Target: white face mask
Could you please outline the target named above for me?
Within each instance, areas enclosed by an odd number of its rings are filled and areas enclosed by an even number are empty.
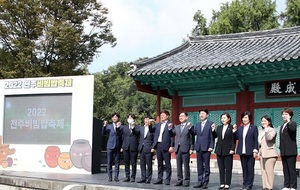
[[[128,123],[130,124],[135,121],[132,119],[127,119]]]

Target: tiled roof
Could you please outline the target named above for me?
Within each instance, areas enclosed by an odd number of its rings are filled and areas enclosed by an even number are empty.
[[[148,75],[158,75],[166,73],[176,73],[219,68],[232,67],[249,64],[261,64],[265,62],[270,62],[294,59],[299,59],[300,55],[300,27],[295,27],[291,28],[264,31],[220,35],[216,35],[195,37],[189,37],[188,41],[176,48],[167,52],[152,58],[133,63],[135,67],[130,73],[131,76]]]

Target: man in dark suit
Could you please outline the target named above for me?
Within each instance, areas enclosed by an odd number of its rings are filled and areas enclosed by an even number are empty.
[[[282,110],[282,117],[285,123],[281,126],[280,131],[280,143],[279,147],[282,160],[284,179],[284,188],[282,189],[288,189],[293,190],[297,189],[297,175],[296,170],[297,148],[296,140],[297,130],[297,126],[296,122],[292,121],[293,113],[293,112],[290,108],[286,108]]]
[[[141,179],[136,183],[145,183],[149,184],[151,182],[153,169],[152,168],[152,160],[153,154],[151,151],[151,147],[153,143],[153,137],[154,137],[151,123],[152,123],[153,119],[149,116],[144,117],[144,127],[140,127],[139,129],[135,128],[133,128],[133,133],[138,134],[139,134],[139,142],[138,151],[140,155],[140,159]]]
[[[243,177],[243,186],[239,189],[244,190],[251,190],[253,185],[254,179],[254,174],[255,158],[257,157],[258,153],[258,131],[257,126],[253,125],[250,122],[252,121],[252,117],[251,112],[247,111],[243,113],[241,117],[243,125],[239,127],[238,128],[236,132],[234,128],[234,136],[235,140],[239,140],[236,152],[240,157],[242,167]]]
[[[102,129],[102,135],[107,135],[109,136],[107,144],[107,165],[108,181],[112,181],[112,172],[113,158],[114,160],[115,166],[114,181],[119,181],[119,177],[118,179],[119,173],[120,153],[120,151],[122,143],[122,133],[120,129],[121,125],[122,124],[118,121],[120,117],[118,113],[114,113],[112,116],[112,124],[109,125],[108,126],[106,120]]]
[[[211,121],[207,120],[208,116],[208,110],[206,109],[200,109],[199,112],[199,117],[201,121],[200,122],[196,124],[196,126],[195,130],[191,130],[192,134],[196,135],[196,139],[195,148],[197,156],[197,165],[198,177],[198,181],[197,185],[194,186],[194,188],[200,188],[207,189],[208,187],[210,172],[210,155],[214,148],[214,138],[212,129],[212,127],[213,129],[215,124]]]
[[[133,126],[134,127],[139,128],[139,126],[135,126],[135,125],[134,121],[135,117],[133,114],[129,114],[127,119],[128,125],[124,126],[121,127],[123,138],[123,142],[122,146],[121,151],[123,154],[124,163],[125,167],[125,180],[122,182],[127,182],[132,181],[130,182],[135,182],[137,165],[138,147],[139,135],[132,133]],[[130,163],[131,165],[131,170],[132,168],[131,177],[130,176]]]
[[[175,136],[176,134],[175,150],[176,156],[177,170],[177,174],[178,180],[175,186],[181,186],[188,187],[190,183],[190,154],[192,154],[194,149],[194,136],[190,131],[191,128],[194,128],[190,122],[188,123],[187,124],[188,114],[189,113],[184,112],[180,113],[179,118],[180,124],[175,127],[172,131]],[[182,167],[184,164],[184,180],[183,177],[183,172]]]
[[[171,163],[171,154],[174,150],[174,137],[171,130],[169,130],[168,126],[173,126],[173,124],[169,123],[168,120],[169,116],[169,112],[167,111],[162,111],[160,115],[161,122],[160,122],[153,127],[155,129],[154,138],[154,143],[153,141],[151,152],[153,152],[156,150],[157,159],[158,165],[158,177],[157,181],[152,184],[162,184],[163,182],[163,177],[164,167],[163,163],[165,163],[165,168],[166,174],[165,185],[170,185],[171,176],[172,172]]]

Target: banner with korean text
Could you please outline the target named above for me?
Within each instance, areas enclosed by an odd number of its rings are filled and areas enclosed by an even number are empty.
[[[6,79],[0,80],[1,95],[0,102],[1,109],[0,110],[0,150],[3,154],[0,155],[0,169],[4,170],[23,171],[49,172],[58,173],[91,173],[93,110],[93,98],[94,78],[91,74],[87,76],[76,76],[60,77],[38,78],[14,79]]]

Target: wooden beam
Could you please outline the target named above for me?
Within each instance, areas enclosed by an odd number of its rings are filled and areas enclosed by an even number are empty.
[[[150,85],[142,85],[140,81],[136,81],[135,79],[135,83],[138,90],[139,91],[155,95],[157,95],[157,90],[152,89],[152,86]],[[164,97],[170,99],[172,98],[168,93],[166,90],[161,90],[160,92],[162,97]]]

